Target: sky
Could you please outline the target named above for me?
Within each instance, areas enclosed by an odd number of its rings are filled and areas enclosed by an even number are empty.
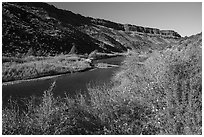
[[[47,2],[59,8],[68,10],[81,15],[86,16],[97,18],[104,19],[119,23],[126,24],[130,24],[139,26],[157,28],[163,30],[173,30],[177,32],[182,36],[190,36],[202,32],[202,3],[200,2],[142,2],[87,2]]]

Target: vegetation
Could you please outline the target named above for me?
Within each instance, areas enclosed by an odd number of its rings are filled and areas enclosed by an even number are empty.
[[[7,57],[3,57],[2,74],[2,78],[3,82],[8,81],[18,80],[34,78],[58,74],[67,73],[85,70],[86,69],[90,69],[91,67],[89,63],[83,60],[79,57],[75,55],[58,55],[60,56],[50,57],[39,57],[29,56],[22,58]]]
[[[54,98],[51,91],[54,87],[54,82],[49,90],[45,91],[43,96],[40,101],[31,98],[26,104],[27,106],[23,113],[19,111],[18,107],[11,105],[3,109],[2,125],[3,134],[105,134],[113,135],[122,134],[144,134],[149,135],[153,134],[172,135],[181,135],[202,134],[202,57],[200,44],[191,42],[184,46],[179,46],[162,51],[153,51],[146,60],[140,61],[140,56],[135,53],[131,53],[124,62],[120,71],[116,73],[110,85],[106,85],[93,87],[89,87],[89,96],[80,95],[74,99],[67,97],[63,99],[59,98]],[[184,40],[180,45],[185,45],[186,41]],[[36,102],[41,102],[38,105]]]
[[[69,134],[71,135],[76,134],[122,135],[132,134],[137,135],[143,134],[148,135],[181,135],[202,134],[202,41],[201,34],[183,38],[174,31],[161,31],[156,29],[130,25],[125,25],[112,22],[106,20],[96,19],[75,14],[69,11],[61,10],[45,3],[8,3],[4,2],[2,5],[2,63],[2,82],[26,79],[85,70],[92,68],[92,59],[107,58],[126,54],[125,51],[128,51],[128,55],[122,66],[120,71],[116,73],[109,85],[96,86],[88,88],[88,95],[80,94],[74,98],[66,96],[66,98],[54,97],[52,91],[55,86],[55,82],[51,85],[50,89],[46,90],[41,98],[32,97],[26,100],[24,107],[19,107],[17,102],[11,99],[9,105],[3,106],[2,115],[2,132],[4,135],[33,134],[41,135],[42,134],[54,135]],[[99,63],[97,67],[108,67],[108,64]],[[129,49],[134,50],[134,52],[129,52]],[[81,56],[75,54],[87,54]]]
[[[59,74],[69,73],[82,71],[87,70],[92,68],[93,66],[90,61],[85,60],[88,58],[96,60],[98,59],[109,58],[119,56],[123,56],[127,54],[125,53],[113,53],[111,54],[98,52],[94,51],[88,55],[88,54],[81,55],[79,54],[75,54],[76,49],[74,45],[73,47],[69,54],[62,54],[54,56],[33,56],[32,53],[32,49],[31,49],[25,54],[19,54],[19,57],[11,57],[3,56],[2,59],[2,81],[5,82],[19,80],[24,80],[28,79],[54,75]],[[95,67],[101,66],[108,67],[108,65],[103,65],[99,64]]]
[[[46,3],[34,2],[2,2],[2,55],[7,56],[16,56],[19,54],[31,53],[36,56],[56,55],[61,53],[66,54],[74,52],[76,47],[79,54],[88,54],[95,50],[107,53],[112,53],[116,52],[121,53],[131,49],[146,51],[157,49],[163,49],[171,43],[177,42],[182,37],[177,32],[171,31],[132,25],[128,25],[112,22],[107,20],[88,17],[71,12],[71,11],[60,9]]]
[[[202,73],[201,52],[200,48],[196,45],[191,45],[186,48],[180,51],[176,50],[168,50],[161,53],[155,51],[146,61],[142,63],[140,62],[136,63],[138,58],[136,57],[139,55],[134,55],[125,61],[125,69],[116,75],[116,81],[118,81],[119,85],[115,90],[118,91],[116,95],[125,100],[131,100],[130,102],[138,101],[142,106],[146,106],[152,113],[149,122],[154,128],[154,134],[202,134]]]

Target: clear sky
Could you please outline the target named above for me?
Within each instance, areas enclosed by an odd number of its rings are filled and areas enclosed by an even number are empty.
[[[165,3],[159,2],[143,2],[145,3],[139,2],[48,2],[58,8],[65,9],[69,10],[75,13],[78,13],[84,16],[89,16],[91,17],[104,19],[124,24],[132,24],[140,26],[149,27],[168,30],[174,30],[183,36],[188,36],[196,34],[202,31],[202,2],[163,2]]]

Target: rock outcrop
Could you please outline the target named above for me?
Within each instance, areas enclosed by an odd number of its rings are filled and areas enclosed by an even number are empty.
[[[181,36],[176,32],[172,30],[162,30],[154,28],[145,27],[132,25],[128,24],[126,24],[124,25],[125,31],[133,31],[141,33],[151,34],[153,35],[157,35],[168,38],[181,38]]]

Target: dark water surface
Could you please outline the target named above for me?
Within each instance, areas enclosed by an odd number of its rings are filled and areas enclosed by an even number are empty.
[[[6,106],[7,103],[9,98],[20,100],[24,98],[27,98],[32,96],[36,96],[38,97],[42,96],[44,91],[48,89],[55,80],[56,84],[56,85],[53,91],[54,96],[63,96],[66,94],[65,93],[70,96],[75,95],[79,92],[83,92],[81,93],[87,92],[87,86],[90,85],[90,86],[99,85],[105,83],[110,83],[111,78],[114,74],[119,68],[118,67],[115,67],[111,68],[100,68],[84,72],[82,72],[70,74],[61,75],[61,76],[48,79],[41,79],[33,81],[27,81],[10,85],[3,85],[2,88],[2,92],[3,106]],[[124,57],[113,57],[113,58],[98,60],[99,61],[94,61],[94,63],[102,63],[100,62],[107,63],[116,65],[120,65],[121,63],[124,59]]]

